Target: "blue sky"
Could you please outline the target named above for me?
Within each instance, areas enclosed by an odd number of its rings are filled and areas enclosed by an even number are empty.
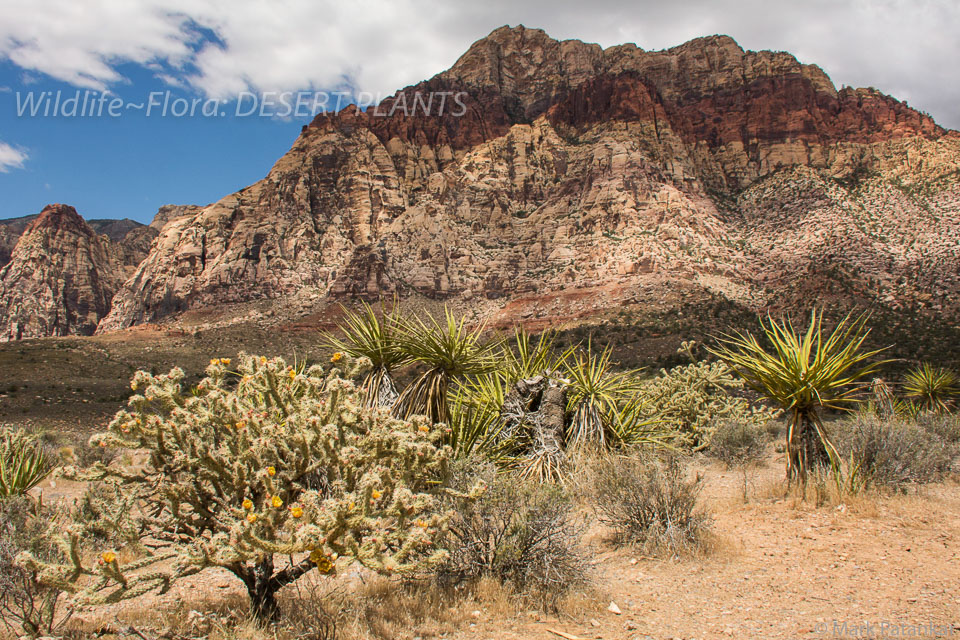
[[[819,64],[838,85],[873,86],[933,115],[942,125],[960,129],[960,43],[954,28],[960,21],[960,3],[950,0],[687,0],[664,3],[659,0],[598,0],[588,3],[559,0],[487,0],[482,3],[429,2],[424,0],[369,0],[363,3],[294,0],[2,0],[0,10],[0,218],[33,214],[52,201],[72,204],[87,218],[128,217],[147,223],[162,204],[206,204],[260,179],[289,147],[309,118],[235,117],[237,96],[274,91],[347,91],[386,95],[448,68],[475,40],[504,24],[543,28],[555,38],[575,38],[608,46],[631,41],[646,49],[667,48],[698,36],[725,32],[747,49],[788,50],[804,62]],[[217,100],[226,116],[170,117],[128,108],[120,117],[17,117],[17,93],[59,91],[64,98],[78,91],[108,92],[127,104],[145,104],[150,93],[170,91],[173,98]]]
[[[274,163],[291,145],[308,118],[296,120],[264,117],[234,117],[229,107],[225,117],[149,117],[129,109],[120,117],[17,117],[17,91],[23,100],[27,91],[61,93],[63,99],[88,90],[46,78],[22,86],[19,72],[6,63],[0,69],[0,85],[10,86],[12,91],[0,93],[0,134],[13,140],[29,154],[23,165],[0,174],[0,218],[37,213],[46,203],[61,202],[73,205],[85,218],[130,218],[147,224],[162,204],[207,204],[262,178]],[[123,69],[130,82],[112,90],[125,102],[142,103],[151,92],[164,92],[170,88],[141,69]],[[173,88],[171,95],[194,98],[196,92]]]

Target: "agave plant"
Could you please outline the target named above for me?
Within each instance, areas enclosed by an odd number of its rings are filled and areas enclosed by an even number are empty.
[[[903,384],[905,395],[917,403],[921,411],[929,411],[939,413],[949,412],[953,398],[960,393],[960,382],[956,373],[950,370],[933,366],[927,362],[913,369],[906,374]]]
[[[364,357],[371,361],[372,367],[365,375],[362,381],[364,405],[368,407],[391,407],[397,399],[398,395],[393,378],[393,371],[406,363],[406,355],[401,347],[398,332],[400,317],[397,304],[389,314],[379,316],[368,303],[363,303],[361,310],[356,312],[341,306],[345,317],[339,326],[343,339],[330,334],[326,336],[326,344],[336,351],[345,353],[356,358]]]
[[[21,430],[14,431],[5,427],[0,433],[0,499],[24,494],[38,484],[50,472],[51,464],[42,445],[32,436]]]
[[[575,354],[564,363],[565,374],[569,382],[567,411],[572,415],[566,434],[567,445],[577,447],[588,443],[605,447],[622,441],[624,432],[624,418],[621,412],[625,405],[635,399],[640,389],[635,371],[613,372],[610,347],[597,354],[589,343],[586,350]]]
[[[436,423],[449,423],[448,391],[453,380],[467,376],[479,376],[495,370],[498,363],[495,356],[496,344],[482,342],[483,325],[473,329],[467,329],[465,317],[458,320],[449,309],[445,309],[443,323],[430,315],[427,322],[417,318],[398,320],[400,350],[407,361],[425,366],[426,370],[402,391],[393,408],[394,415],[403,419],[409,419],[415,415],[423,415]]]
[[[787,464],[787,479],[805,482],[807,473],[811,466],[828,463],[839,471],[839,456],[826,431],[819,413],[825,409],[849,409],[859,401],[857,394],[867,386],[860,381],[876,371],[885,361],[873,360],[882,350],[864,350],[864,344],[870,332],[866,324],[868,316],[862,315],[854,319],[849,314],[825,337],[822,322],[822,312],[813,310],[808,330],[802,335],[797,333],[789,320],[778,322],[768,316],[766,324],[761,320],[762,335],[771,346],[768,351],[752,334],[737,333],[720,335],[715,347],[708,350],[727,363],[751,388],[777,404],[790,415],[786,438]]]

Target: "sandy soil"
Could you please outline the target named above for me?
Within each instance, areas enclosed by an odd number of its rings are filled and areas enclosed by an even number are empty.
[[[748,503],[742,501],[742,476],[713,464],[705,467],[705,505],[714,517],[717,550],[705,559],[655,560],[600,544],[596,567],[601,588],[605,590],[604,606],[582,620],[544,618],[509,621],[484,619],[483,611],[475,625],[457,633],[456,638],[524,639],[561,638],[550,629],[579,638],[627,639],[718,638],[778,639],[860,637],[923,637],[960,637],[960,486],[955,481],[924,487],[916,495],[858,497],[850,502],[821,506],[778,496],[777,480],[782,474],[782,458],[753,473]],[[607,611],[608,600],[616,603],[622,614]],[[918,629],[915,625],[940,625]]]
[[[602,596],[574,615],[548,616],[534,610],[511,614],[512,605],[476,603],[463,605],[471,610],[452,624],[425,624],[396,637],[501,640],[564,638],[646,640],[732,638],[763,639],[827,638],[960,637],[960,484],[954,479],[904,495],[869,495],[817,506],[815,498],[804,502],[783,494],[781,482],[783,456],[771,458],[765,466],[750,473],[749,498],[744,503],[742,474],[704,460],[695,466],[705,477],[703,506],[713,517],[714,549],[704,558],[652,559],[610,544],[603,535],[592,535],[587,541],[594,554],[594,579]],[[225,601],[238,605],[245,599],[239,581],[219,569],[183,582],[163,597],[149,596],[91,616],[104,622],[119,616],[129,622],[131,611],[208,611]],[[68,498],[80,488],[63,482],[55,488],[47,487],[44,496]],[[609,602],[615,602],[621,613],[608,611]]]

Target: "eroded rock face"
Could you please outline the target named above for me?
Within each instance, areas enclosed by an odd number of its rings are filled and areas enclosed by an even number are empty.
[[[121,289],[99,331],[122,328],[189,309],[311,292],[322,297],[420,294],[445,299],[484,300],[506,316],[585,313],[639,299],[655,291],[707,290],[753,307],[800,303],[816,295],[957,313],[960,134],[940,128],[929,118],[874,90],[836,89],[819,67],[801,64],[788,53],[746,52],[727,36],[702,38],[665,51],[646,52],[630,44],[605,49],[577,41],[556,42],[540,30],[501,28],[474,45],[452,68],[362,113],[354,107],[316,118],[262,181],[208,206],[169,217],[149,255]],[[461,94],[462,114],[449,103],[444,111],[409,113],[409,106],[430,93]]]
[[[0,271],[0,340],[15,340],[34,337],[92,334],[101,318],[109,311],[112,297],[125,277],[127,270],[132,270],[147,253],[154,231],[131,221],[96,221],[98,225],[113,233],[116,242],[107,233],[100,235],[69,205],[56,204],[47,206],[38,216],[33,216],[19,237],[8,263]]]

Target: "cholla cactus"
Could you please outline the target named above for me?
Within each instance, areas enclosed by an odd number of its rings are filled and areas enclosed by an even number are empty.
[[[696,361],[690,364],[665,370],[644,385],[643,394],[647,401],[645,410],[674,429],[694,447],[699,448],[706,444],[717,427],[724,422],[740,422],[760,426],[776,416],[776,412],[764,407],[753,406],[745,399],[729,393],[743,388],[743,382],[737,378],[726,364],[720,361]],[[682,350],[690,343],[684,343]]]
[[[275,592],[315,568],[326,574],[354,561],[385,575],[420,570],[446,559],[446,552],[435,547],[451,514],[441,511],[435,480],[444,476],[451,450],[441,445],[442,429],[418,418],[400,421],[377,409],[363,409],[359,390],[336,369],[289,367],[283,360],[241,355],[234,371],[228,359],[212,360],[197,388],[185,392],[180,368],[158,377],[139,371],[130,385],[138,392],[110,423],[109,432],[92,436],[91,445],[148,451],[149,458],[144,465],[117,469],[97,466],[85,472],[68,470],[73,476],[117,484],[120,507],[114,507],[113,529],[136,545],[138,559],[124,563],[115,549],[96,549],[97,566],[86,566],[84,526],[79,517],[59,542],[73,562],[68,566],[41,565],[35,558],[22,558],[40,570],[44,580],[72,593],[79,603],[97,604],[131,598],[153,590],[165,591],[174,580],[218,566],[233,572],[247,587],[255,616],[263,620],[276,614]],[[333,355],[340,367],[348,358]],[[289,558],[276,566],[275,555]]]

